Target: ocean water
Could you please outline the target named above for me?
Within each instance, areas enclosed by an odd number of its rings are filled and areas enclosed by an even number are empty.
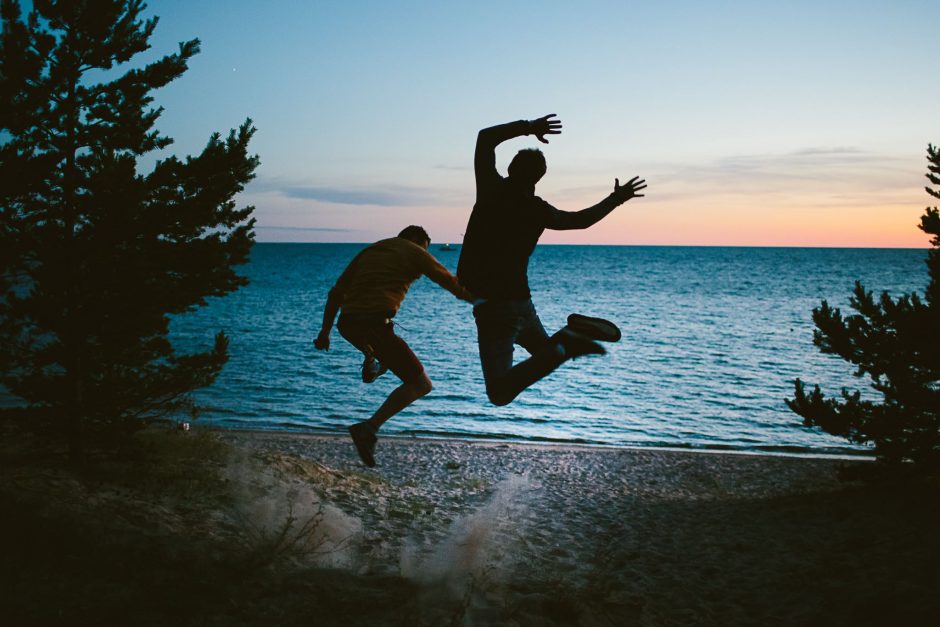
[[[571,361],[521,395],[508,407],[493,407],[487,400],[478,359],[472,309],[423,277],[413,285],[396,319],[397,330],[421,359],[436,388],[390,421],[382,431],[388,434],[569,442],[629,446],[657,446],[821,453],[865,451],[838,438],[805,428],[785,404],[796,376],[836,394],[843,385],[869,391],[867,380],[853,378],[851,366],[837,358],[821,354],[813,345],[811,311],[822,299],[846,309],[856,279],[877,292],[922,292],[928,281],[925,250],[586,246],[539,246],[532,257],[529,272],[534,303],[549,334],[563,325],[568,314],[575,311],[614,320],[624,332],[621,342],[608,345],[608,355]],[[206,410],[198,420],[223,427],[338,432],[369,416],[399,382],[390,372],[369,386],[360,381],[361,356],[334,330],[330,352],[317,352],[311,344],[320,327],[327,291],[362,244],[257,244],[243,272],[251,278],[250,286],[172,322],[172,334],[178,348],[195,350],[210,347],[214,333],[223,329],[230,337],[230,361],[214,385],[195,394]],[[430,249],[448,269],[455,270],[459,252]],[[527,353],[517,346],[517,360]]]

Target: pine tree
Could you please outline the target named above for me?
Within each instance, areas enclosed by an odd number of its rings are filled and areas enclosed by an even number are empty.
[[[814,342],[822,352],[836,355],[856,366],[856,377],[868,376],[872,386],[881,396],[880,401],[863,400],[859,391],[842,390],[842,399],[826,398],[817,384],[808,394],[802,381],[795,380],[795,397],[786,401],[790,408],[804,418],[805,425],[821,427],[824,431],[863,444],[872,443],[878,460],[897,469],[903,462],[913,462],[911,468],[928,473],[940,472],[940,216],[936,207],[927,207],[918,227],[932,236],[927,262],[930,280],[923,299],[916,293],[893,299],[885,292],[877,299],[857,281],[851,306],[858,313],[845,317],[825,301],[812,313],[815,324]],[[940,150],[929,144],[927,178],[933,186],[940,186]],[[940,198],[940,188],[927,186],[926,191],[935,198]]]
[[[80,456],[90,432],[97,436],[127,434],[151,419],[182,410],[192,390],[212,383],[227,360],[227,338],[220,332],[208,351],[178,356],[168,339],[169,317],[205,306],[207,297],[225,295],[247,282],[233,267],[246,262],[253,242],[253,207],[237,208],[233,198],[252,179],[259,160],[246,152],[254,130],[250,119],[224,138],[214,133],[199,156],[159,160],[148,174],[138,173],[138,158],[173,143],[153,128],[163,109],[151,108],[153,91],[180,76],[199,49],[198,39],[179,44],[179,51],[136,69],[123,65],[147,48],[158,19],[141,20],[145,5],[138,0],[34,0],[31,14],[23,16],[17,0],[2,0],[2,33],[0,39],[0,281],[0,363],[3,385],[27,403],[31,424],[49,427],[49,434],[67,434],[73,453]]]

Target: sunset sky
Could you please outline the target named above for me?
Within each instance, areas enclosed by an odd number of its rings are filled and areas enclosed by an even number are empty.
[[[202,50],[183,77],[155,94],[165,111],[157,126],[177,141],[167,152],[180,155],[198,153],[212,131],[226,131],[251,116],[258,129],[252,148],[262,157],[257,177],[240,199],[256,206],[258,241],[370,241],[394,234],[408,223],[423,224],[436,242],[459,242],[474,199],[472,156],[477,130],[494,124],[556,113],[565,126],[546,147],[530,137],[508,141],[496,153],[501,172],[519,147],[542,146],[550,169],[536,192],[560,209],[577,210],[597,202],[612,189],[614,178],[646,177],[648,197],[633,200],[587,231],[544,234],[542,243],[923,247],[929,240],[915,225],[930,199],[923,190],[927,142],[940,143],[940,83],[937,79],[936,27],[940,24],[940,1],[652,2],[438,2],[151,0],[146,14],[161,17],[147,58],[175,51],[178,41],[201,38]]]

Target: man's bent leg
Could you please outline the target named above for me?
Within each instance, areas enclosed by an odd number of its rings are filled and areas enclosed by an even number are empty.
[[[374,414],[366,422],[375,432],[389,419],[415,401],[429,393],[433,388],[432,383],[425,373],[422,373],[421,378],[415,381],[404,383],[391,392],[387,398]]]
[[[516,337],[521,329],[520,318],[509,302],[489,301],[474,307],[473,311],[477,327],[479,355],[488,398],[496,405],[506,405],[515,395],[506,390],[506,379],[511,368]]]
[[[390,418],[419,398],[428,394],[432,389],[432,385],[420,361],[405,341],[394,333],[393,325],[390,321],[385,325],[372,331],[370,338],[375,358],[395,374],[403,382],[388,397],[370,419],[366,422],[376,431]]]
[[[421,379],[403,384],[396,388],[374,414],[368,420],[354,424],[349,429],[358,453],[365,464],[370,467],[375,466],[374,451],[377,440],[377,430],[390,418],[419,398],[429,393],[432,389],[432,385],[426,374],[422,373]]]
[[[549,339],[530,301],[516,301],[508,303],[491,303],[495,306],[476,313],[481,360],[489,398],[496,405],[507,405],[524,390],[557,369],[564,361],[587,354],[603,354],[603,348],[589,339],[563,328]],[[512,367],[512,342],[517,342],[529,351],[532,357]],[[512,318],[512,325],[506,322]]]
[[[554,370],[564,361],[563,352],[559,350],[557,344],[550,342],[530,301],[491,302],[485,303],[474,310],[478,329],[478,338],[481,361],[489,400],[496,405],[506,405],[516,398],[522,391]],[[512,366],[513,345],[516,341],[532,354],[531,358]]]
[[[393,391],[369,419],[352,425],[349,430],[362,461],[368,466],[375,466],[374,450],[377,439],[376,433],[387,420],[418,399],[430,392],[432,385],[421,363],[405,341],[394,333],[392,321],[388,320],[370,326],[365,334],[373,350],[375,358],[402,380],[402,384]]]

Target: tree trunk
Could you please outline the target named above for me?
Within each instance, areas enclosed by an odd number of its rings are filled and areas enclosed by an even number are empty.
[[[83,398],[82,365],[82,350],[83,340],[78,317],[81,288],[81,260],[78,252],[75,232],[78,222],[78,211],[76,205],[77,171],[76,161],[79,114],[76,91],[81,74],[77,66],[69,79],[67,105],[65,160],[63,183],[63,243],[66,267],[62,269],[69,278],[65,285],[64,332],[62,339],[65,351],[65,368],[68,391],[65,418],[71,461],[82,465],[85,455],[84,428],[86,419]]]

